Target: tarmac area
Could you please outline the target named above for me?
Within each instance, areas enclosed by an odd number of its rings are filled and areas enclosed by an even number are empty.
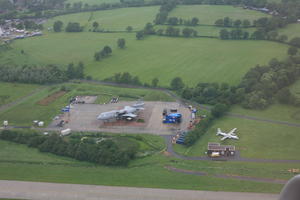
[[[205,191],[185,190],[163,189],[143,188],[125,187],[103,186],[89,185],[71,184],[49,183],[34,182],[12,181],[0,180],[0,198],[26,199],[39,200],[84,200],[82,199],[89,200],[277,200],[280,195],[274,194],[253,193],[239,192],[223,192]]]
[[[59,121],[63,119],[68,122],[62,129],[69,128],[74,131],[99,131],[103,132],[124,133],[145,133],[161,135],[164,134],[173,134],[179,131],[184,131],[188,128],[191,118],[191,111],[186,107],[176,102],[145,102],[144,110],[139,110],[137,120],[132,121],[120,120],[112,120],[105,122],[101,120],[97,120],[97,117],[100,113],[109,111],[122,109],[126,106],[130,106],[137,102],[131,101],[121,101],[117,103],[101,104],[76,104],[72,105],[70,112],[65,114],[58,119],[53,121],[48,128],[55,128]],[[179,124],[162,124],[163,117],[162,113],[164,109],[177,109],[182,115],[182,122]]]

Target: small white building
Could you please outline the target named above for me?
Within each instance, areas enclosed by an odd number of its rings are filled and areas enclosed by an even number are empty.
[[[0,28],[0,38],[4,33],[1,27]]]

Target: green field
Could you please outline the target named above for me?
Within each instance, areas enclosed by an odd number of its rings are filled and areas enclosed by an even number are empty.
[[[55,17],[49,20],[45,25],[47,27],[52,27],[55,21],[60,20],[64,23],[65,27],[68,22],[79,22],[83,26],[84,26],[86,31],[92,28],[92,24],[95,20],[100,24],[99,29],[103,30],[116,31],[126,31],[126,26],[132,26],[134,30],[139,30],[143,28],[147,22],[152,22],[155,18],[156,14],[158,13],[159,7],[154,5],[153,7],[131,8],[124,8],[109,10],[90,12],[84,12],[66,15]]]
[[[67,0],[66,3],[72,3],[70,4],[81,2],[83,3],[83,5],[87,3],[87,4],[92,5],[98,5],[104,3],[118,3],[121,1],[117,0]]]
[[[53,87],[47,87],[31,97],[25,101],[7,110],[0,112],[0,121],[8,120],[11,125],[32,125],[32,121],[35,120],[45,121],[47,125],[52,119],[54,117],[59,114],[61,109],[68,104],[70,98],[79,95],[99,95],[98,103],[106,103],[114,96],[119,96],[121,101],[124,100],[130,100],[135,101],[142,97],[146,101],[170,101],[174,100],[163,92],[149,90],[139,89],[133,89],[112,87],[93,84],[65,84],[63,85],[71,90],[63,96],[57,99],[53,102],[46,106],[38,105],[37,102],[54,93],[60,89],[62,85],[51,86]]]
[[[294,38],[295,37],[300,37],[300,24],[298,23],[294,23],[296,24],[291,24],[287,25],[287,27],[279,29],[278,30],[279,34],[283,34],[288,36],[288,40],[290,40]]]
[[[235,145],[237,149],[241,152],[241,156],[245,157],[254,158],[277,159],[299,159],[300,150],[298,147],[300,140],[298,136],[300,129],[299,127],[291,127],[284,125],[271,124],[269,123],[230,117],[224,117],[214,122],[214,123],[209,130],[196,144],[189,148],[187,148],[177,145],[174,146],[177,151],[190,156],[199,156],[203,155],[207,148],[207,142],[219,142],[222,144],[230,144]],[[217,128],[221,128],[222,131],[229,131],[234,128],[237,128],[237,134],[240,139],[238,140],[230,140],[220,141],[221,136],[216,136]]]
[[[239,19],[242,20],[247,19],[251,21],[255,20],[261,17],[267,17],[268,15],[256,11],[248,10],[238,7],[229,6],[217,5],[194,5],[190,6],[188,5],[184,5],[182,6],[178,6],[173,10],[169,13],[170,18],[172,16],[181,18],[186,19],[190,19],[193,17],[197,17],[199,20],[199,24],[204,24],[213,25],[217,19],[223,18],[225,17],[229,17],[235,20]]]
[[[150,36],[145,39],[140,41],[136,40],[134,35],[126,33],[121,34],[117,33],[113,34],[85,33],[60,33],[56,34],[52,33],[42,37],[32,38],[16,41],[11,45],[12,50],[0,53],[0,62],[10,64],[44,64],[53,63],[65,65],[71,62],[76,62],[83,61],[86,67],[86,74],[91,76],[96,79],[105,79],[119,72],[128,72],[139,77],[141,81],[150,83],[153,78],[159,78],[159,84],[166,87],[174,77],[181,76],[187,85],[193,85],[199,82],[226,82],[230,84],[238,84],[245,73],[252,67],[258,64],[264,64],[268,63],[270,59],[275,57],[280,60],[285,57],[288,46],[274,42],[262,41],[227,41],[215,39],[201,38],[177,38]],[[96,63],[93,57],[95,52],[103,48],[106,45],[110,45],[113,51],[112,56]],[[125,38],[127,43],[127,49],[118,49],[116,44],[117,38]],[[26,54],[21,54],[22,48]]]
[[[26,147],[23,145],[0,141],[1,156],[0,159],[0,178],[3,180],[17,180],[38,181],[68,183],[122,186],[161,188],[188,189],[203,190],[226,191],[261,192],[270,192],[277,193],[281,190],[282,185],[266,183],[260,183],[249,181],[243,181],[228,179],[214,178],[210,176],[203,177],[171,172],[164,168],[164,166],[170,166],[207,172],[211,175],[216,174],[235,174],[247,176],[264,177],[288,179],[293,175],[286,173],[287,169],[300,167],[294,164],[279,164],[275,166],[270,164],[236,163],[227,163],[195,161],[181,161],[158,154],[135,160],[127,167],[106,167],[70,159],[49,154],[41,153],[31,148]]]
[[[41,86],[29,84],[10,83],[6,83],[0,82],[0,106],[8,103],[13,102],[20,98],[25,96],[36,89],[40,87]]]

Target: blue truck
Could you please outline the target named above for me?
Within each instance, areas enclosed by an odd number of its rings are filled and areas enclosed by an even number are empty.
[[[182,117],[183,116],[179,113],[172,113],[165,115],[165,116],[163,120],[163,123],[181,123]]]

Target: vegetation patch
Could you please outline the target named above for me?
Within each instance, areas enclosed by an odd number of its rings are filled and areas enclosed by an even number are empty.
[[[68,92],[64,91],[58,91],[54,93],[41,100],[36,103],[39,105],[46,106],[53,102],[57,99],[66,94]]]

